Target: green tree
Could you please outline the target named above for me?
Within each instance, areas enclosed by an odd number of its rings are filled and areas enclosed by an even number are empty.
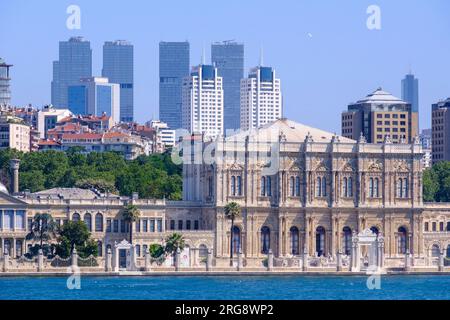
[[[428,169],[424,171],[423,176],[423,200],[429,202],[436,201],[436,193],[438,192],[439,188],[439,184],[437,175],[432,169]]]
[[[64,257],[69,257],[75,247],[78,253],[81,257],[86,257],[92,254],[92,255],[96,256],[98,255],[98,251],[96,243],[91,239],[91,235],[85,223],[81,221],[69,221],[61,227],[59,234],[58,243],[56,247],[56,252],[59,256]]]
[[[39,249],[44,249],[43,244],[48,242],[52,239],[56,237],[57,231],[57,227],[52,216],[47,213],[37,213],[32,220],[31,231],[27,234],[26,239],[28,240],[32,240],[39,243]]]
[[[90,189],[94,188],[102,193],[113,193],[117,192],[114,183],[103,179],[91,179],[87,178],[89,179],[83,179],[76,182],[75,185],[76,187],[84,189]]]
[[[233,232],[234,222],[236,218],[240,216],[241,212],[241,209],[239,205],[235,202],[229,202],[224,208],[224,213],[226,218],[230,220],[231,220],[230,239],[230,265],[232,265],[233,261],[233,249],[232,245],[233,237]]]
[[[140,211],[135,205],[129,204],[123,208],[122,213],[123,219],[128,223],[129,227],[129,234],[130,238],[129,239],[130,243],[132,243],[132,230],[133,222],[135,222],[140,216]]]
[[[168,254],[174,256],[178,250],[178,248],[181,252],[185,247],[185,241],[183,235],[182,235],[178,233],[174,233],[170,235],[165,239],[165,246],[164,251]]]
[[[159,244],[151,244],[149,250],[150,256],[155,259],[161,257],[165,252],[165,250],[163,246]]]

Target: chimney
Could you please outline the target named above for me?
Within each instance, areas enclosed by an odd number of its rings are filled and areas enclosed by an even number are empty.
[[[13,194],[17,194],[19,191],[19,172],[20,160],[18,159],[12,159],[10,160],[11,178],[11,190]]]

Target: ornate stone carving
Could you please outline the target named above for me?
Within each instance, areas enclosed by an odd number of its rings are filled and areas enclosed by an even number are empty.
[[[377,172],[382,171],[383,167],[383,163],[382,165],[381,161],[377,160],[373,162],[369,165],[368,170],[369,171],[373,171]]]

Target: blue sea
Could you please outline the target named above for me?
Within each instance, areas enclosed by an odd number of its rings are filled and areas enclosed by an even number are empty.
[[[68,290],[66,277],[0,277],[0,300],[38,300],[42,299],[61,300],[76,300],[80,299],[97,300],[119,299],[124,300],[151,300],[170,299],[179,300],[192,299],[196,300],[223,299],[229,300],[233,299],[256,300],[262,299],[279,300],[327,300],[331,299],[346,300],[382,300],[429,299],[450,300],[450,276],[412,276],[382,276],[380,280],[380,288],[369,290],[367,284],[367,277],[358,276],[226,276],[146,277],[100,277],[82,276],[80,280],[80,289]]]

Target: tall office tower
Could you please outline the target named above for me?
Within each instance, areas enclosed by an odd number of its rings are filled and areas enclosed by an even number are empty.
[[[206,139],[213,139],[219,135],[223,135],[223,116],[224,104],[223,93],[224,95],[222,78],[218,76],[217,68],[211,65],[201,65],[193,68],[190,76],[184,78],[183,82],[182,99],[182,127],[192,133],[202,133]]]
[[[252,128],[257,128],[265,124],[276,120],[282,118],[282,96],[280,79],[276,78],[275,71],[272,67],[259,66],[250,70],[248,78],[241,80],[240,101],[241,108],[240,115],[240,126],[242,130],[248,130]]]
[[[218,75],[223,78],[224,100],[224,125],[225,135],[227,129],[232,129],[236,130],[240,128],[240,82],[244,77],[244,45],[231,41],[225,41],[221,42],[213,43],[211,47],[211,62],[218,70]]]
[[[52,105],[56,108],[68,108],[68,86],[78,84],[81,78],[92,77],[92,51],[90,47],[90,42],[85,40],[83,37],[73,37],[66,41],[61,41],[59,44],[59,60],[53,62],[53,80],[51,86],[51,97]]]
[[[182,117],[181,113],[182,109],[182,84],[185,77],[189,76],[190,60],[190,49],[189,42],[160,42],[159,47],[159,115],[160,120],[168,124],[171,129],[177,129],[182,127]]]
[[[1,57],[0,60],[0,105],[9,105],[11,104],[11,100],[10,81],[11,81],[10,74],[10,70],[9,70],[12,65],[7,64]]]
[[[99,116],[105,114],[112,117],[114,123],[118,123],[120,119],[120,95],[121,93],[119,84],[109,83],[107,78],[95,77],[85,78],[80,80],[78,85],[69,86],[68,91],[68,96],[69,110],[76,115],[84,115],[89,114]]]
[[[414,117],[418,119],[419,109],[419,81],[411,72],[405,76],[405,77],[401,82],[401,88],[402,100],[403,100],[411,104],[411,109]],[[419,131],[418,126],[416,129],[418,133]],[[417,120],[417,127],[419,123]]]
[[[377,90],[363,99],[349,105],[347,111],[342,112],[342,136],[356,140],[363,134],[367,142],[372,143],[383,143],[388,136],[393,143],[411,143],[414,137],[418,136],[417,125],[418,119],[411,111],[411,104],[393,96],[389,93],[384,91],[379,87]]]
[[[438,102],[432,105],[432,160],[433,164],[434,164],[440,161],[450,161],[450,98],[447,98],[446,100]]]
[[[108,78],[110,83],[116,83],[120,85],[120,120],[124,122],[132,122],[134,117],[134,70],[133,45],[126,41],[122,40],[118,40],[113,42],[105,42],[103,49],[103,63],[102,76]]]

